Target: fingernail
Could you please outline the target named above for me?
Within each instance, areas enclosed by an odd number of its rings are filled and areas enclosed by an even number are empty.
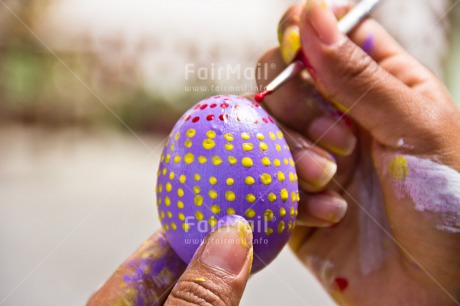
[[[299,185],[306,187],[308,191],[312,191],[307,186],[317,189],[321,188],[327,185],[331,180],[335,174],[337,170],[337,164],[331,159],[317,154],[312,151],[307,151],[304,156],[297,161],[296,162],[299,175]]]
[[[240,273],[249,257],[252,246],[252,233],[251,228],[248,223],[244,218],[237,215],[228,215],[219,220],[216,226],[206,240],[204,249],[201,256],[200,261],[205,264],[211,267],[223,270],[230,274],[237,275]]]
[[[312,122],[308,130],[308,133],[313,140],[319,141],[321,146],[333,153],[343,156],[347,156],[353,152],[357,141],[356,137],[350,129],[349,127],[344,124],[337,122],[337,118],[321,117]]]
[[[301,46],[300,41],[300,31],[298,26],[292,25],[287,28],[281,36],[280,41],[280,48],[283,59],[285,63],[289,63],[293,60]]]
[[[340,40],[341,34],[338,29],[338,23],[336,17],[323,0],[307,0],[306,9],[306,16],[308,21],[316,34],[321,41],[325,44],[329,45],[334,44]]]
[[[344,217],[347,207],[347,202],[343,199],[336,197],[326,195],[322,196],[316,194],[314,202],[310,203],[309,208],[310,214],[318,219],[333,223],[339,222]]]

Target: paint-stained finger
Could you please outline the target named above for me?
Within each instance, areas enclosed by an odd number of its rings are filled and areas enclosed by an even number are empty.
[[[159,231],[144,242],[142,246],[131,255],[90,299],[87,305],[162,305],[177,280],[186,268],[186,266],[170,247],[162,231]]]

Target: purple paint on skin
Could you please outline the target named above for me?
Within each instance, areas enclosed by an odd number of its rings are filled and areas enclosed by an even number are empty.
[[[363,51],[364,51],[368,54],[370,54],[372,51],[374,47],[374,42],[375,38],[373,32],[366,37],[366,38],[361,47]]]
[[[412,199],[417,210],[434,213],[437,217],[437,222],[436,227],[440,230],[453,233],[460,233],[460,173],[449,167],[430,160],[408,155],[400,155],[395,157],[389,165],[389,174],[393,177],[397,192],[397,196],[401,198],[408,196]]]
[[[123,276],[124,283],[120,286],[120,290],[126,293],[122,296],[127,296],[130,302],[137,305],[156,305],[162,298],[163,292],[167,292],[170,287],[176,282],[185,269],[185,263],[183,263],[169,246],[164,236],[161,234],[145,242],[143,246],[131,257],[125,265],[129,267],[129,273]]]

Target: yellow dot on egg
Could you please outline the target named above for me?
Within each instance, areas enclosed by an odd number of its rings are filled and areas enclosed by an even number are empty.
[[[234,149],[234,145],[230,143],[226,143],[228,144],[225,144],[225,149],[228,151],[230,151]]]
[[[287,231],[291,231],[293,228],[293,223],[294,222],[290,221],[289,220],[288,225]]]
[[[295,217],[295,209],[296,208],[292,207],[290,209],[290,217],[293,218]]]
[[[188,139],[184,142],[184,146],[187,148],[190,148],[192,145],[192,141]]]
[[[158,187],[159,192],[161,193],[163,189],[163,188],[162,184],[159,184]]]
[[[296,202],[297,197],[296,192],[292,191],[291,194],[291,200],[293,203]]]
[[[273,163],[275,163],[273,164],[278,167],[282,164],[281,163],[279,159],[274,159]]]
[[[254,218],[256,214],[256,212],[252,209],[247,209],[245,212],[246,217],[249,218]]]
[[[229,164],[233,165],[237,163],[237,159],[236,158],[232,156],[228,156],[228,160]]]
[[[202,164],[206,163],[207,159],[205,156],[199,156],[198,160],[200,164]]]
[[[235,201],[236,197],[235,193],[232,191],[226,191],[225,196],[227,200],[231,202]]]
[[[209,197],[212,199],[217,199],[218,195],[217,191],[213,190],[210,190],[208,193]]]
[[[282,190],[281,188],[280,194],[280,198],[284,201],[286,201],[289,197],[288,191],[284,188]]]
[[[186,164],[190,164],[193,163],[194,159],[194,155],[192,153],[188,153],[184,156],[184,160]]]
[[[272,211],[273,210],[267,209],[264,213],[264,217],[266,221],[268,221],[272,220],[272,219],[274,215]]]
[[[295,165],[294,161],[291,157],[289,160],[290,165],[293,166]]]
[[[161,172],[160,169],[158,169],[157,174],[157,176],[160,176]]]
[[[280,131],[278,131],[277,134],[278,138],[281,139],[283,138],[283,133]]]
[[[245,179],[245,183],[248,185],[253,185],[255,182],[254,178],[250,176],[247,176]]]
[[[203,220],[204,216],[202,212],[198,211],[197,212],[196,210],[195,215],[196,220],[200,221]]]
[[[174,137],[175,140],[177,141],[178,140],[180,136],[180,132],[176,132],[175,136]]]
[[[285,180],[285,176],[283,172],[279,171],[277,174],[278,179],[280,182],[284,182]]]
[[[256,137],[258,138],[256,139],[262,140],[260,141],[264,140],[264,135],[261,133],[257,133]]]
[[[285,165],[288,165],[289,164],[289,160],[287,158],[283,158],[285,159],[283,160]]]
[[[202,144],[205,149],[209,150],[215,147],[215,143],[214,140],[210,139],[205,139]]]
[[[167,224],[164,225],[165,230],[169,230],[169,225]]]
[[[279,144],[276,144],[275,147],[277,151],[281,151],[282,148],[281,147]]]
[[[272,178],[270,174],[264,173],[262,174],[261,175],[261,179],[263,183],[263,184],[267,185],[271,184],[272,180]]]
[[[195,129],[191,128],[192,129],[188,129],[186,133],[187,137],[191,138],[195,136],[196,132]]]
[[[157,201],[157,206],[161,204],[162,202],[162,198],[158,198]]]
[[[178,188],[177,193],[179,197],[183,197],[184,195],[184,190],[182,188]]]
[[[169,176],[170,180],[173,180],[175,177],[175,173],[174,172],[170,172]]]
[[[216,155],[212,157],[212,163],[216,166],[220,166],[218,165],[222,164],[223,161],[222,160],[219,156]]]
[[[165,186],[166,191],[169,192],[172,190],[172,184],[169,182],[167,182]]]
[[[274,133],[273,132],[269,132],[269,135],[272,140],[276,140],[276,137]]]
[[[251,158],[247,157],[244,157],[242,160],[242,165],[248,168],[253,166],[253,162]]]
[[[206,136],[211,139],[215,138],[216,134],[214,130],[210,130],[206,132]]]
[[[193,190],[195,194],[199,194],[201,190],[199,186],[195,186],[194,185]]]
[[[285,228],[285,224],[284,221],[280,221],[279,225],[278,223],[278,227],[277,229],[278,233],[282,233],[283,232]]]
[[[196,181],[200,181],[201,179],[201,177],[199,173],[195,173],[194,176],[194,180]]]
[[[179,213],[178,216],[179,220],[183,221],[184,219],[185,221],[185,215],[183,213]]]
[[[241,138],[245,140],[251,139],[250,138],[250,137],[249,133],[244,132],[246,133],[241,133]]]
[[[164,211],[161,211],[160,215],[162,220],[163,219],[165,218],[165,214]]]
[[[296,192],[296,200],[299,201],[300,201],[300,196],[299,192]]]
[[[183,202],[179,200],[177,203],[177,207],[180,209],[183,209],[184,207],[184,203]]]
[[[171,157],[170,153],[169,155],[168,153],[165,158],[165,163],[168,163],[170,161]]]
[[[263,157],[261,161],[264,166],[270,166],[271,163],[269,158],[267,157]]]
[[[228,215],[234,215],[235,214],[235,210],[232,208],[231,207],[227,208],[227,211],[226,211]]]
[[[196,195],[194,198],[194,204],[197,206],[202,206],[203,202],[204,201],[202,196],[200,195]]]
[[[271,228],[267,228],[266,232],[264,233],[268,236],[271,235],[273,233],[273,229]]]
[[[165,168],[163,168],[162,173],[164,176],[167,174],[167,169]]]
[[[209,225],[212,227],[213,227],[217,224],[217,220],[216,218],[212,216],[212,218],[211,216],[208,220]]]
[[[286,212],[285,208],[280,208],[279,214],[282,218],[283,217],[286,215]]]
[[[276,201],[277,197],[274,193],[269,193],[268,198],[269,202],[271,202],[271,203],[275,201]]]
[[[212,175],[209,179],[209,183],[212,185],[218,184],[217,183],[217,178],[213,176]]]
[[[168,218],[172,218],[172,214],[169,210],[167,213]]]
[[[183,173],[182,175],[180,175],[179,179],[180,183],[185,183],[186,181],[186,177]]]
[[[171,226],[172,230],[176,230],[177,228],[176,224],[173,222],[171,222]]]
[[[295,182],[295,178],[294,173],[290,172],[289,173],[289,179],[291,182]]]
[[[254,195],[255,194],[247,194],[246,197],[246,201],[250,203],[251,203],[255,202],[256,198]]]
[[[253,150],[254,146],[252,143],[244,143],[243,142],[242,147],[244,151],[249,151]]]
[[[161,153],[160,161],[164,161],[164,157],[165,158],[163,153],[162,155]]]
[[[170,206],[171,202],[170,198],[167,196],[166,196],[164,200],[165,201],[165,205],[168,206]]]
[[[215,204],[211,206],[211,209],[212,213],[216,214],[220,213],[221,209],[217,204]]]
[[[175,146],[174,143],[170,145],[170,151],[174,151]]]
[[[188,232],[190,228],[190,225],[186,223],[183,223],[182,225],[182,229],[186,232]]]
[[[260,142],[259,145],[260,149],[264,151],[266,151],[268,149],[268,145],[264,142]]]
[[[226,133],[225,135],[224,133],[224,138],[228,141],[230,142],[234,140],[234,138],[232,134],[230,133]]]
[[[228,186],[232,186],[234,183],[234,179],[232,178],[228,178],[226,179],[226,183]]]
[[[175,164],[176,163],[179,163],[181,161],[181,157],[178,155],[176,155],[173,160]]]

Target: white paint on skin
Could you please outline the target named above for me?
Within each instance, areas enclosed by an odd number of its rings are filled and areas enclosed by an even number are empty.
[[[407,174],[403,180],[395,180],[397,192],[397,196],[401,198],[408,196],[413,200],[416,210],[435,213],[438,217],[436,227],[440,230],[455,233],[460,233],[460,173],[449,167],[427,159],[422,159],[414,156],[407,155],[403,156],[407,162]]]

